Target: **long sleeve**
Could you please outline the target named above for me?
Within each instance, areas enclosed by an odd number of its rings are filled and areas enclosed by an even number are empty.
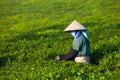
[[[68,51],[68,54],[61,55],[59,56],[60,60],[74,60],[74,59],[78,53],[79,52],[73,49],[71,49],[69,53]]]

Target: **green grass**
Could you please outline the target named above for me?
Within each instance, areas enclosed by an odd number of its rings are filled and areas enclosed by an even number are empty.
[[[119,80],[120,78],[120,22],[120,1],[118,0],[62,0],[0,0],[0,80],[34,80],[32,79],[39,80]],[[91,63],[87,64],[81,63],[76,63],[72,61],[60,61],[54,60],[54,56],[67,53],[71,49],[73,39],[70,33],[64,33],[64,29],[74,20],[76,20],[82,24],[87,27],[91,48]]]

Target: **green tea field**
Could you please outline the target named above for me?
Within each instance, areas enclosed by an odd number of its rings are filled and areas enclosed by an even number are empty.
[[[120,80],[120,0],[0,0],[0,80]],[[88,37],[89,35],[91,53],[90,55],[91,59],[91,63],[77,63],[73,61],[55,60],[54,57],[61,54],[66,54],[72,47],[73,38],[71,34],[63,31],[73,20],[76,20],[86,27],[88,31]]]

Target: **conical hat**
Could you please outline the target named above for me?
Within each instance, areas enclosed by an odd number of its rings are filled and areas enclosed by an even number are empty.
[[[75,20],[69,25],[68,26],[64,31],[68,31],[81,30],[86,30],[86,28],[78,22]]]

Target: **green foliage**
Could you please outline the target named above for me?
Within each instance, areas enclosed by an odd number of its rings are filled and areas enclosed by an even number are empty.
[[[119,80],[120,72],[119,73],[120,65],[120,5],[120,1],[118,0],[80,0],[0,0],[0,80],[24,80],[28,79],[29,80],[33,79],[38,80],[76,80]],[[87,27],[91,46],[91,63],[86,64],[80,63],[76,63],[72,61],[60,61],[54,60],[55,55],[63,54],[67,53],[70,49],[72,45],[73,37],[68,33],[64,33],[63,30],[75,19],[77,20]]]

